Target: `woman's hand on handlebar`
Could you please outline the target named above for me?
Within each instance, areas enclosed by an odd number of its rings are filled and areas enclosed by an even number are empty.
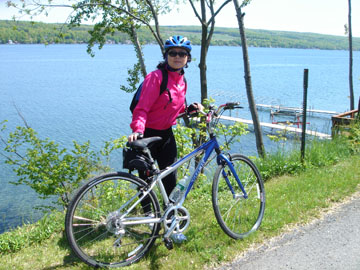
[[[143,138],[143,134],[138,132],[136,132],[132,133],[132,134],[128,136],[128,142],[132,142],[138,139],[139,139]]]
[[[187,114],[189,115],[196,112],[202,111],[204,110],[204,106],[200,103],[195,103],[197,102],[190,104],[187,109]]]

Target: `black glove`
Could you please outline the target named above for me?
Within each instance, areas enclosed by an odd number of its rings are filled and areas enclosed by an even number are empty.
[[[198,112],[198,107],[197,103],[194,103],[190,104],[187,108],[187,114],[190,115],[195,113]]]

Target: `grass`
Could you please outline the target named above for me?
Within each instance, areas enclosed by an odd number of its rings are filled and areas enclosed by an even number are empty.
[[[126,268],[130,269],[205,269],[232,260],[249,247],[260,244],[270,238],[280,234],[289,228],[298,224],[306,223],[320,216],[320,214],[334,202],[340,202],[344,199],[360,189],[360,169],[358,165],[360,161],[360,155],[354,155],[339,162],[334,165],[328,165],[321,168],[310,168],[303,172],[299,172],[296,176],[283,176],[271,179],[265,183],[267,200],[265,215],[262,225],[258,231],[244,240],[238,241],[233,240],[223,233],[214,216],[211,203],[211,190],[209,184],[205,184],[190,193],[186,206],[189,210],[191,215],[191,223],[186,233],[189,240],[181,245],[175,245],[174,250],[168,251],[160,240],[157,240],[149,255],[144,258],[138,263]],[[40,243],[35,243],[16,252],[2,254],[0,261],[0,269],[40,269],[44,270],[83,269],[92,269],[79,261],[70,251],[63,233],[55,231],[48,239]]]
[[[261,159],[257,158],[255,162],[261,173],[264,180],[265,181],[271,178],[287,174],[290,175],[295,175],[308,169],[313,168],[318,168],[324,166],[332,165],[350,156],[353,152],[355,148],[350,144],[346,138],[342,137],[336,137],[331,140],[321,140],[315,139],[311,141],[308,141],[305,153],[304,163],[302,163],[300,159],[301,154],[299,145],[289,151],[280,148],[276,151],[267,155]]]
[[[3,254],[18,251],[26,246],[30,246],[34,243],[40,243],[54,234],[54,232],[60,232],[63,228],[64,219],[62,214],[58,212],[54,213],[50,215],[46,215],[42,218],[35,224],[26,224],[14,230],[0,234],[0,254]]]

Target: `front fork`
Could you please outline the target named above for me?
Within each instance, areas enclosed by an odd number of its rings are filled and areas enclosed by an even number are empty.
[[[223,166],[222,175],[224,178],[230,190],[233,195],[234,200],[235,199],[239,198],[240,195],[235,193],[235,192],[229,180],[229,175],[231,175],[232,174],[243,193],[242,197],[247,200],[248,196],[248,195],[243,186],[236,172],[232,162],[231,159],[230,161],[231,157],[229,154],[230,159],[223,154],[224,153],[219,153],[217,157],[217,162],[218,164]],[[225,169],[226,165],[230,170],[229,169],[227,173]]]

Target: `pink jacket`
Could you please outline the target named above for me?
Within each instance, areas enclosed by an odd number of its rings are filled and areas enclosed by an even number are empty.
[[[169,96],[167,91],[164,91],[160,96],[160,86],[162,79],[162,74],[161,70],[155,70],[147,75],[143,83],[141,95],[138,103],[133,112],[132,122],[131,122],[130,126],[134,132],[144,133],[145,128],[150,128],[158,130],[165,130],[176,124],[176,117],[185,110],[185,96],[187,88],[186,84],[184,80],[184,76],[176,72],[172,72],[168,71],[168,84],[167,86],[170,91],[172,99],[172,103],[169,103]]]

